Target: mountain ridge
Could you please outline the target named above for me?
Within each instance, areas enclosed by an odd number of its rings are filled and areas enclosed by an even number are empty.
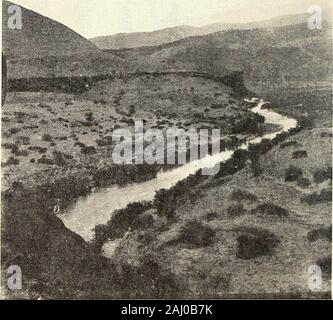
[[[146,32],[120,33],[112,35],[99,36],[89,39],[89,40],[101,49],[119,49],[134,48],[148,46],[155,46],[183,39],[189,37],[206,35],[226,30],[230,30],[241,29],[241,30],[262,28],[272,27],[271,28],[298,24],[307,22],[310,14],[304,13],[300,14],[279,16],[269,19],[255,22],[239,23],[214,23],[202,26],[181,25],[181,26],[170,27],[152,31]],[[328,9],[324,9],[324,20],[327,20],[329,16]]]

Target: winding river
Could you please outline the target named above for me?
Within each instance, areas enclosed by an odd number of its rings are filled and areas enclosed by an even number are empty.
[[[87,241],[93,240],[94,235],[93,230],[96,225],[105,224],[109,221],[114,211],[124,208],[130,203],[141,201],[149,201],[153,200],[155,193],[161,189],[169,189],[177,183],[202,168],[209,168],[213,167],[218,163],[228,160],[233,154],[234,150],[227,150],[214,155],[210,155],[202,159],[188,163],[180,167],[164,172],[159,173],[156,178],[142,183],[126,185],[121,187],[115,186],[99,190],[79,199],[62,214],[59,216],[62,220],[67,228],[78,234]],[[238,148],[247,149],[250,143],[258,143],[264,139],[274,139],[280,132],[285,132],[297,126],[297,121],[277,113],[271,110],[262,108],[267,102],[254,98],[250,99],[245,99],[246,102],[258,104],[251,111],[257,113],[265,117],[265,123],[279,126],[279,131],[255,138],[248,141]]]

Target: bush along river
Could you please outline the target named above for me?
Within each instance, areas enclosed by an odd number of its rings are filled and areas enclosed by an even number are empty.
[[[113,186],[109,188],[100,189],[86,196],[78,198],[77,201],[70,205],[59,217],[63,222],[67,228],[79,235],[88,242],[94,240],[94,228],[98,225],[105,225],[111,218],[115,211],[126,208],[128,204],[136,202],[152,201],[157,191],[163,189],[168,190],[174,186],[179,182],[196,173],[203,168],[211,168],[232,158],[236,150],[225,150],[223,152],[211,155],[164,172],[160,172],[155,178],[145,182],[139,183],[135,183],[124,186]],[[271,110],[262,107],[268,102],[255,98],[250,99],[244,99],[247,103],[256,105],[251,111],[265,117],[265,123],[275,125],[279,128],[278,131],[254,138],[241,145],[239,149],[247,150],[250,144],[258,144],[264,140],[272,140],[282,133],[287,133],[291,130],[297,128],[298,124],[296,120],[277,113]],[[112,251],[113,245],[111,241],[106,247],[110,246],[110,251]]]

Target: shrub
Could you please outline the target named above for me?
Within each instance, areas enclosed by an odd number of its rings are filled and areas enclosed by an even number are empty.
[[[10,134],[14,134],[13,135],[18,133],[22,130],[18,128],[12,128],[9,130]]]
[[[105,136],[107,137],[103,137],[103,139],[100,139],[96,140],[97,145],[102,147],[103,146],[108,146],[112,145],[112,136]]]
[[[94,117],[93,112],[89,112],[85,114],[85,118],[87,122],[93,122],[94,121]]]
[[[248,212],[247,211],[244,207],[243,204],[239,203],[228,207],[227,212],[228,216],[231,217],[236,217],[244,215]]]
[[[253,194],[247,191],[239,189],[232,191],[232,193],[230,199],[234,201],[239,201],[246,200],[253,201],[253,202],[258,200],[258,198]]]
[[[325,239],[331,241],[332,231],[332,225],[328,227],[324,227],[317,229],[309,231],[307,235],[308,240],[311,242],[317,241],[319,239]]]
[[[220,109],[224,107],[223,104],[212,104],[211,107],[211,109]]]
[[[314,205],[318,203],[325,202],[331,202],[332,200],[332,191],[327,189],[325,189],[318,193],[315,193],[317,192],[304,196],[301,200],[301,202],[306,203],[310,205]]]
[[[205,220],[209,222],[217,218],[218,218],[218,213],[216,212],[210,212],[205,215]]]
[[[209,246],[213,241],[215,235],[215,231],[209,226],[197,221],[190,221],[185,224],[181,229],[177,239],[171,241],[167,244],[177,245],[175,244],[183,244],[186,248],[191,249],[199,248]]]
[[[96,154],[97,151],[95,147],[91,146],[84,146],[82,147],[81,148],[81,153],[87,155],[91,155]]]
[[[18,142],[16,143],[20,143],[24,145],[29,145],[30,143],[30,138],[25,136],[19,136],[21,137],[17,137],[16,141]]]
[[[292,146],[298,145],[297,144],[297,142],[295,141],[288,141],[286,142],[281,144],[280,147],[282,149]]]
[[[294,166],[290,166],[290,167],[286,169],[285,174],[285,181],[287,182],[291,182],[296,181],[301,175],[302,177],[303,171],[301,169]]]
[[[292,158],[295,159],[307,158],[308,157],[307,152],[306,150],[297,150],[299,151],[294,151],[292,155]]]
[[[306,188],[310,186],[311,184],[310,180],[304,177],[299,177],[297,180],[297,185],[303,188]]]
[[[19,165],[20,161],[17,159],[13,157],[9,157],[6,163],[3,164],[3,166]]]
[[[325,256],[327,257],[320,258],[316,261],[316,265],[317,265],[321,268],[322,274],[325,278],[331,279],[331,270],[332,262],[331,255],[329,256]]]
[[[28,151],[29,150],[40,153],[41,154],[45,154],[47,152],[47,148],[45,148],[37,146],[30,146],[32,147],[28,147]]]
[[[170,191],[164,190],[166,189],[161,189],[156,192],[153,203],[157,210],[159,215],[165,216],[169,218],[175,215],[175,200],[174,193]]]
[[[243,259],[253,259],[257,257],[269,255],[273,254],[274,250],[280,241],[274,234],[269,231],[265,229],[253,227],[244,227],[239,230],[242,234],[237,237],[237,257]]]
[[[55,165],[55,161],[52,159],[48,158],[44,155],[45,156],[41,156],[43,157],[37,160],[37,162],[41,164],[51,165]]]
[[[328,167],[327,169],[319,169],[314,172],[313,175],[314,182],[318,184],[330,179],[332,179],[332,167]]]
[[[132,230],[145,228],[153,221],[151,216],[147,218],[139,219],[139,216],[151,208],[151,203],[147,202],[136,202],[134,203],[130,203],[125,209],[118,210],[113,213],[112,217],[106,225],[99,225],[95,227],[95,237],[94,242],[96,251],[100,251],[105,242],[109,240],[112,240],[123,237],[130,227]]]
[[[57,165],[62,166],[66,165],[67,161],[65,160],[69,159],[73,159],[73,156],[64,153],[56,150],[52,152],[54,153],[53,154],[56,166]]]
[[[29,154],[27,150],[25,150],[15,149],[13,152],[14,155],[17,156],[25,157],[29,155],[27,154]]]
[[[268,215],[272,216],[285,217],[289,215],[288,211],[284,208],[278,206],[271,203],[263,203],[265,204],[260,204],[259,206],[251,211],[252,214]]]
[[[43,134],[42,139],[43,141],[47,142],[51,142],[53,139],[51,135],[47,134]]]
[[[6,149],[10,149],[13,153],[17,150],[18,150],[19,147],[16,145],[12,143],[4,143],[3,145],[2,143],[2,148]]]
[[[330,132],[321,132],[320,135],[321,138],[332,138],[332,133]]]

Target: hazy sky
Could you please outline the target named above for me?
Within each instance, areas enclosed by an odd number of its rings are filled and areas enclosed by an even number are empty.
[[[314,5],[328,6],[329,0],[16,0],[15,2],[64,24],[87,38],[102,35],[107,35],[122,32],[151,31],[167,27],[182,25],[191,25],[198,26],[218,22],[247,22],[268,19],[278,15],[306,12],[309,6]]]

